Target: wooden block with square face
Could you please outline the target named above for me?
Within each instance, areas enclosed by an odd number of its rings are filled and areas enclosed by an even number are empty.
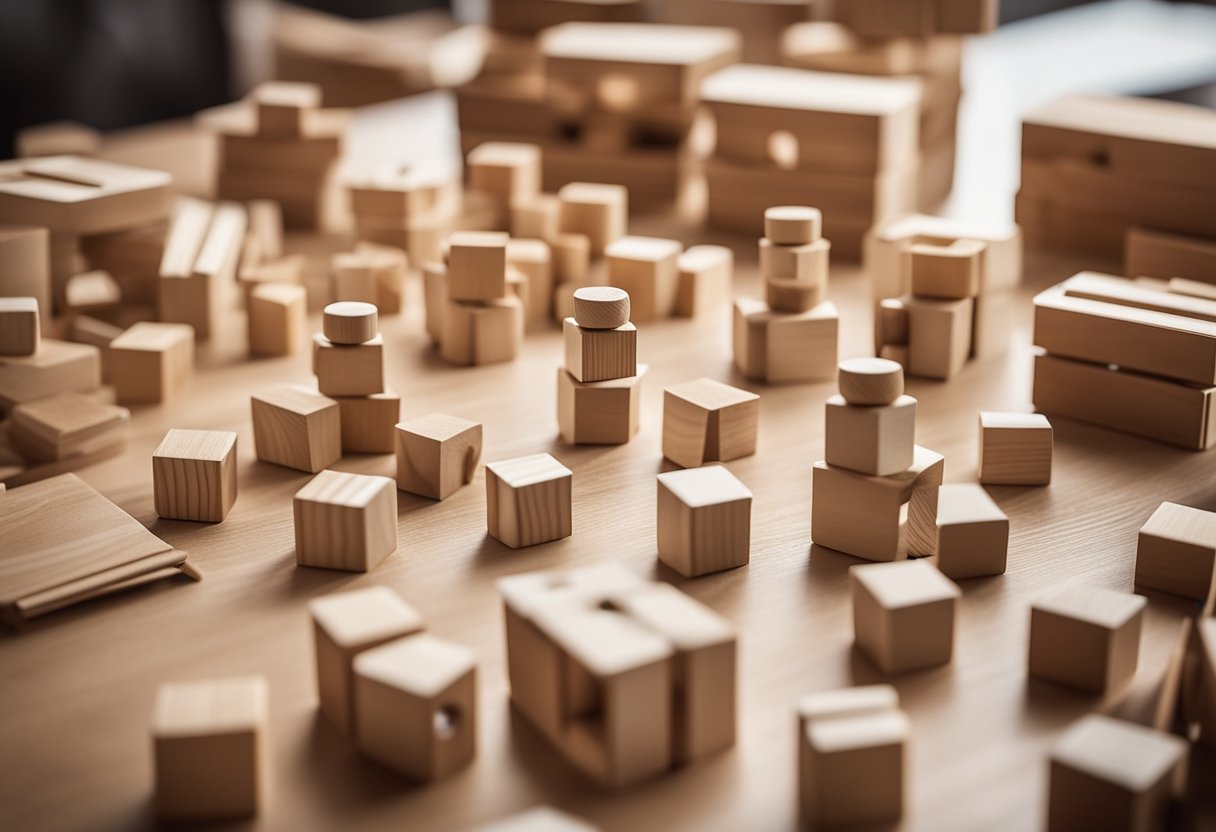
[[[293,504],[297,565],[365,572],[371,570],[396,550],[398,545],[396,490],[390,478],[324,470],[294,495]]]
[[[233,432],[171,429],[153,453],[152,463],[155,511],[160,518],[217,523],[223,521],[237,498],[237,434]]]
[[[361,752],[415,781],[430,782],[446,777],[471,762],[476,752],[477,709],[476,657],[472,650],[423,633],[405,637],[365,651],[354,658],[355,744]]]
[[[37,353],[30,356],[0,356],[0,409],[10,409],[18,404],[63,392],[90,392],[98,388],[101,381],[101,354],[97,347],[85,344],[78,344],[44,338]]]
[[[267,772],[267,684],[262,677],[249,677],[166,684],[158,689],[152,732],[155,776],[155,812],[164,820],[191,821],[243,818],[256,815],[261,807]]]
[[[842,395],[833,395],[825,403],[825,459],[828,465],[842,468],[873,476],[889,476],[905,470],[913,463],[917,399],[903,394],[888,405],[855,405],[847,403]]]
[[[908,373],[915,376],[947,380],[959,372],[965,364],[971,352],[974,299],[941,300],[911,296],[902,298],[903,304],[908,313]]]
[[[907,247],[905,269],[910,276],[911,294],[920,297],[955,299],[972,298],[978,296],[982,289],[983,267],[986,243],[974,240],[957,240],[946,244],[934,242],[913,242]]]
[[[511,548],[519,548],[562,539],[572,534],[572,472],[549,454],[538,454],[486,464],[487,524],[489,534]]]
[[[395,429],[400,417],[400,396],[391,390],[385,392],[359,397],[333,397],[340,407],[342,453],[377,454],[393,454],[395,447]]]
[[[998,575],[1005,573],[1009,535],[1009,521],[1005,514],[978,484],[942,484],[939,493],[937,523],[938,539],[936,564],[943,574],[955,580]]]
[[[11,297],[31,296],[36,299],[43,314],[43,324],[48,324],[51,316],[52,288],[51,284],[50,235],[46,228],[20,225],[0,225],[0,296]]]
[[[251,290],[247,302],[247,318],[249,353],[255,356],[283,356],[293,354],[302,348],[307,318],[307,292],[303,286],[293,283],[260,283]]]
[[[30,356],[37,352],[40,342],[41,326],[40,322],[38,300],[33,297],[0,297],[0,355],[15,356]]]
[[[104,404],[78,393],[61,393],[16,405],[10,413],[9,436],[13,447],[27,463],[56,462],[86,455],[98,458],[108,452],[117,453],[125,446],[129,429],[130,413],[126,408]]]
[[[775,384],[832,379],[836,374],[839,321],[835,304],[825,302],[804,313],[785,314],[774,311],[765,302],[750,298],[738,298],[734,303],[733,336],[735,366],[747,379]]]
[[[625,187],[617,185],[577,182],[564,185],[558,192],[559,206],[559,231],[563,234],[580,234],[587,238],[591,257],[596,258],[603,256],[607,245],[625,235],[628,227],[628,192]]]
[[[397,486],[401,490],[438,500],[446,499],[472,480],[481,456],[483,431],[480,423],[440,413],[435,413],[403,421],[396,426]]]
[[[1135,588],[1158,590],[1202,602],[1211,595],[1216,584],[1216,513],[1170,502],[1163,502],[1139,530],[1135,574]]]
[[[1103,694],[1121,689],[1133,678],[1137,666],[1142,622],[1147,601],[1144,597],[1097,587],[1073,586],[1056,590],[1036,600],[1031,606],[1028,669],[1029,676],[1096,694]]]
[[[730,299],[734,268],[734,251],[726,246],[710,245],[689,246],[678,258],[678,281],[674,315],[680,317],[699,317],[725,307]]]
[[[714,465],[658,474],[657,548],[659,560],[686,577],[694,577],[743,566],[749,562],[752,492],[723,466]]]
[[[258,135],[279,138],[295,138],[304,134],[306,114],[321,107],[321,88],[314,84],[280,81],[270,81],[258,85],[249,95],[256,106]]]
[[[467,160],[469,188],[492,194],[506,207],[516,203],[526,203],[539,196],[541,180],[541,150],[540,145],[508,142],[487,142],[477,146],[468,153]]]
[[[608,264],[608,283],[629,293],[632,319],[641,322],[649,322],[670,316],[674,310],[679,279],[678,260],[683,248],[679,241],[650,237],[623,236],[608,244],[604,251]]]
[[[728,461],[755,454],[758,430],[759,395],[706,378],[673,385],[664,392],[663,429],[663,456],[686,469],[696,467],[712,461]]]
[[[1207,617],[1198,620],[1195,629],[1195,639],[1198,649],[1198,679],[1194,694],[1197,701],[1195,708],[1199,730],[1199,741],[1209,749],[1216,750],[1216,618]]]
[[[341,458],[340,408],[336,401],[304,387],[289,385],[278,385],[251,397],[251,405],[255,452],[258,460],[312,473],[321,471]]]
[[[171,400],[188,382],[193,374],[194,354],[194,331],[186,324],[142,322],[135,324],[111,342],[108,355],[109,370],[117,401],[121,403],[162,403]]]
[[[565,351],[565,368],[576,381],[590,382],[632,377],[637,375],[637,357],[636,353],[637,331],[635,324],[627,322],[615,329],[592,329],[579,326],[572,316],[563,320],[563,332]]]
[[[355,345],[336,344],[318,332],[313,339],[313,362],[320,392],[327,396],[367,396],[384,392],[384,344],[382,335],[377,335],[370,341]]]
[[[559,233],[559,222],[560,202],[556,194],[538,194],[530,199],[513,202],[510,207],[510,233],[512,238],[533,239],[552,241]]]
[[[849,571],[852,597],[855,644],[884,674],[896,674],[948,664],[952,658],[956,608],[961,594],[958,587],[927,561],[920,560],[853,566]]]
[[[979,415],[979,482],[989,485],[1045,485],[1050,483],[1051,478],[1053,447],[1053,431],[1047,417],[1041,414],[1034,414],[982,411]]]
[[[391,641],[420,632],[424,626],[421,614],[388,587],[376,586],[320,596],[309,602],[309,611],[312,618],[319,704],[321,713],[345,736],[352,736],[356,718],[353,692],[354,684],[353,662],[356,656],[365,651]]]
[[[559,368],[557,372],[559,433],[564,441],[571,444],[625,444],[638,432],[642,380],[648,370],[647,364],[637,364],[633,376],[593,382],[578,382],[566,369]]]
[[[442,340],[440,346],[440,354],[447,362],[460,366],[477,366],[514,360],[522,343],[525,325],[524,305],[517,296],[509,296],[498,300],[476,303],[448,301],[445,306]]]
[[[560,233],[549,241],[551,248],[554,279],[557,284],[583,281],[590,270],[591,258],[591,250],[590,239],[587,235],[579,233]]]
[[[1047,829],[1051,832],[1098,829],[1125,832],[1166,828],[1175,788],[1186,766],[1187,744],[1181,738],[1129,722],[1098,714],[1091,714],[1076,722],[1053,747],[1050,756]]]
[[[449,248],[447,282],[449,298],[459,301],[485,301],[503,298],[506,294],[506,253],[509,236],[503,232],[460,231],[451,235]]]

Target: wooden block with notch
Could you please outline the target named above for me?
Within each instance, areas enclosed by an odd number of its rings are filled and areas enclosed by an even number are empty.
[[[395,447],[395,427],[399,421],[401,400],[400,396],[389,388],[380,393],[356,397],[333,397],[339,406],[341,421],[341,444],[343,453],[376,454],[393,454]]]
[[[722,465],[701,467],[658,474],[657,544],[659,560],[686,577],[695,577],[746,565],[750,559],[750,541],[752,492]]]
[[[1171,502],[1163,502],[1141,528],[1138,537],[1135,576],[1135,586],[1139,589],[1158,590],[1202,602],[1211,596],[1216,586],[1216,513]]]
[[[558,415],[559,433],[564,441],[571,444],[625,444],[636,434],[640,425],[640,405],[642,381],[649,368],[644,364],[635,364],[633,374],[626,377],[590,382],[578,382],[570,372],[562,368],[558,368]]]
[[[309,113],[320,108],[322,92],[320,87],[315,84],[284,81],[268,81],[260,84],[253,89],[250,96],[256,107],[257,131],[259,135],[276,138],[297,138],[305,134],[305,123]]]
[[[293,283],[268,282],[256,285],[250,292],[247,302],[247,332],[250,354],[256,356],[282,356],[294,354],[303,347],[307,317],[307,293],[304,286]]]
[[[969,483],[942,485],[939,492],[937,523],[938,542],[936,564],[942,573],[955,580],[1004,574],[1006,569],[1009,535],[1009,519],[981,486]]]
[[[34,297],[38,302],[43,319],[42,326],[49,325],[52,309],[52,292],[49,230],[42,227],[18,225],[0,225],[0,297]]]
[[[323,470],[295,494],[293,501],[296,565],[364,572],[372,570],[398,548],[396,493],[393,481],[385,477]]]
[[[108,357],[110,375],[117,401],[121,403],[161,403],[172,400],[188,383],[193,374],[194,358],[194,332],[188,324],[141,322],[135,324],[111,342]]]
[[[514,360],[522,343],[525,325],[524,303],[515,295],[479,303],[448,301],[445,310],[440,354],[447,362],[460,366],[477,366]]]
[[[831,379],[836,374],[839,321],[835,305],[829,301],[800,314],[783,314],[771,309],[765,302],[750,298],[737,298],[734,303],[733,322],[734,361],[737,369],[750,380],[776,384]]]
[[[126,408],[102,403],[80,393],[61,393],[16,405],[10,414],[9,437],[15,449],[28,464],[69,461],[76,457],[88,456],[93,460],[117,453],[125,446],[129,430],[130,414]]]
[[[256,456],[259,460],[311,473],[319,472],[341,458],[340,408],[336,401],[304,387],[289,385],[278,385],[251,397],[252,422]]]
[[[917,399],[903,394],[888,405],[850,405],[842,395],[833,395],[825,403],[825,460],[829,466],[842,468],[872,476],[887,476],[900,473],[913,464]]]
[[[580,326],[572,316],[563,322],[563,332],[565,351],[565,369],[578,382],[594,382],[637,376],[637,357],[636,353],[637,329],[632,323],[627,322],[615,328],[609,329],[588,328]],[[576,315],[578,299],[576,294]]]
[[[481,456],[483,431],[480,423],[440,413],[434,413],[404,421],[396,426],[397,488],[401,490],[438,500],[445,499],[472,481]]]
[[[1089,586],[1069,586],[1051,592],[1035,600],[1031,605],[1028,668],[1029,676],[1095,694],[1104,694],[1122,689],[1134,676],[1138,661],[1142,623],[1147,600],[1142,596]]]
[[[561,234],[580,234],[587,238],[591,257],[596,258],[603,256],[607,245],[626,235],[628,224],[628,191],[624,186],[596,183],[574,182],[563,186],[558,193],[559,205],[559,230]]]
[[[544,453],[486,464],[487,508],[487,523],[489,534],[511,548],[515,549],[557,540],[570,536],[572,532],[572,504],[571,500],[572,472],[550,455]]]
[[[0,356],[0,409],[10,409],[18,404],[63,392],[87,393],[97,389],[100,384],[101,372],[100,350],[92,345],[73,343],[51,339],[42,339],[38,352],[30,356]]]
[[[663,418],[663,456],[682,467],[693,468],[709,462],[734,460],[755,453],[759,418],[759,395],[707,378],[703,378],[671,386],[664,393]]]
[[[853,566],[849,571],[852,597],[855,644],[885,674],[897,674],[939,666],[951,662],[953,651],[956,610],[961,593],[957,586],[931,564],[923,560]]]
[[[971,353],[972,343],[974,300],[970,298],[948,300],[906,296],[900,299],[908,314],[908,363],[906,370],[911,375],[943,380],[949,380],[962,369]]]
[[[676,298],[673,314],[679,317],[700,317],[726,307],[730,299],[734,270],[734,251],[728,247],[715,245],[696,245],[688,248],[678,258],[678,280]]]
[[[541,146],[534,144],[507,142],[486,142],[474,148],[467,154],[468,182],[471,189],[492,194],[501,204],[505,215],[511,205],[529,202],[539,196],[541,183]]]
[[[979,482],[988,485],[1048,485],[1051,479],[1053,452],[1053,429],[1046,416],[1035,414],[981,411],[979,415]]]
[[[0,297],[0,355],[9,356],[31,356],[37,353],[41,338],[41,329],[38,300],[33,297]]]
[[[384,392],[384,345],[383,336],[377,335],[369,341],[355,345],[334,343],[318,332],[313,339],[313,361],[320,392],[327,396],[367,396]]]
[[[171,429],[155,450],[152,458],[154,505],[158,516],[167,519],[219,523],[225,519],[237,498],[237,434],[233,432]]]
[[[648,237],[624,236],[609,243],[604,250],[608,265],[608,283],[629,293],[632,319],[642,322],[649,322],[670,316],[675,308],[679,277],[678,262],[683,249],[682,244],[675,240]]]

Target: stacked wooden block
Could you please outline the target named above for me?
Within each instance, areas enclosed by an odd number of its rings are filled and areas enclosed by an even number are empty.
[[[258,460],[316,474],[340,459],[342,455],[342,439],[340,407],[337,401],[304,385],[279,384],[251,397],[251,415],[256,456]]]
[[[1043,350],[1035,356],[1033,400],[1037,409],[1051,415],[1064,416],[1193,449],[1206,449],[1216,443],[1216,433],[1212,429],[1216,390],[1216,327],[1216,300],[1165,291],[1111,276],[1084,272],[1035,296],[1034,343]]]
[[[238,267],[248,228],[248,216],[244,206],[234,202],[213,204],[193,199],[183,199],[177,203],[168,227],[157,287],[158,319],[163,322],[187,324],[193,328],[195,338],[208,341],[232,306]]]
[[[450,237],[448,260],[439,297],[442,310],[442,325],[438,328],[439,350],[442,357],[450,363],[463,366],[489,364],[514,360],[522,342],[525,324],[524,303],[508,284],[507,248],[509,237],[505,232],[457,232]]]
[[[323,312],[323,331],[313,336],[313,361],[320,394],[331,398],[339,405],[342,453],[394,453],[395,429],[400,413],[400,396],[384,385],[384,340],[378,329],[378,315],[375,305],[354,301],[343,301],[327,305]]]
[[[499,588],[504,600],[508,667],[513,705],[570,764],[601,785],[619,787],[636,783],[734,745],[736,638],[733,627],[716,613],[670,586],[641,579],[614,564],[559,571],[529,573],[500,579]]]
[[[430,171],[396,167],[353,178],[346,185],[354,221],[356,237],[360,240],[392,247],[406,251],[411,259],[420,263],[442,259],[442,241],[455,229],[461,205],[459,184],[454,177]]]
[[[375,305],[380,315],[391,315],[400,313],[404,307],[406,274],[408,265],[408,256],[402,249],[376,243],[358,242],[353,251],[336,253],[331,259],[330,282],[330,297],[332,301],[353,301]]]

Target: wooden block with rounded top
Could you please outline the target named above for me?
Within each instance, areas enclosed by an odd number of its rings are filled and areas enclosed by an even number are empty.
[[[648,369],[647,365],[635,364],[634,375],[602,381],[581,382],[563,368],[558,368],[558,421],[560,435],[565,442],[572,444],[625,444],[638,432],[642,380]]]
[[[931,564],[923,560],[908,560],[851,567],[849,571],[852,598],[855,644],[885,674],[896,674],[939,666],[950,662],[953,651],[955,614],[960,594],[959,588]]]
[[[237,498],[237,436],[236,432],[170,429],[153,453],[152,464],[155,511],[160,518],[218,523],[223,521]]]
[[[983,267],[987,244],[981,241],[964,239],[942,244],[935,242],[914,241],[907,247],[905,268],[910,277],[912,294],[916,296],[952,299],[972,298],[978,296],[982,289]]]
[[[623,236],[608,244],[604,251],[608,264],[608,280],[611,285],[624,290],[629,294],[632,320],[642,322],[652,321],[670,316],[674,310],[678,285],[678,259],[683,249],[679,241],[652,237]]]
[[[79,344],[44,338],[38,352],[30,356],[0,356],[0,408],[9,409],[21,403],[64,392],[89,392],[97,389],[101,381],[101,353],[97,347],[86,344]]]
[[[895,362],[879,358],[854,358],[840,362],[838,369],[838,387],[842,396],[849,405],[887,405],[896,401],[904,392],[904,376],[902,366]]]
[[[513,142],[484,142],[468,152],[467,159],[469,187],[474,190],[490,193],[508,206],[517,202],[526,203],[539,195],[541,183],[541,149],[539,145]]]
[[[1039,414],[981,411],[979,415],[979,482],[989,485],[1047,485],[1051,479],[1053,451],[1053,429],[1046,416]]]
[[[663,456],[684,468],[692,468],[714,461],[729,461],[755,453],[758,431],[759,395],[707,378],[702,378],[671,386],[664,393],[663,428]]]
[[[902,298],[908,313],[908,358],[907,371],[910,375],[946,380],[954,376],[965,364],[971,352],[974,299],[938,299],[913,296]]]
[[[283,356],[293,354],[302,347],[307,319],[307,291],[303,285],[292,283],[269,282],[256,284],[249,293],[247,303],[247,323],[249,351],[254,356]]]
[[[476,656],[471,649],[422,633],[401,638],[362,652],[354,660],[355,743],[361,752],[415,781],[430,782],[446,777],[471,762],[476,752],[477,713]]]
[[[748,379],[773,383],[785,383],[830,379],[836,375],[839,319],[835,305],[829,301],[800,314],[786,314],[773,310],[765,302],[751,298],[737,298],[734,303],[733,332],[734,358],[737,369]]]
[[[532,455],[486,464],[487,508],[487,524],[489,534],[511,548],[520,548],[565,538],[572,534],[572,504],[571,500],[572,472],[548,453]]]
[[[841,395],[833,395],[825,402],[825,460],[829,465],[873,476],[889,476],[903,471],[913,464],[917,399],[903,394],[889,405],[849,405]]]
[[[482,453],[482,424],[442,413],[434,413],[400,422],[396,427],[397,485],[400,490],[439,500],[445,499],[472,480]]]
[[[56,462],[85,457],[100,458],[109,452],[117,453],[125,446],[129,430],[130,414],[126,408],[110,405],[77,393],[60,393],[17,405],[11,410],[8,433],[13,447],[27,463]]]
[[[617,329],[630,321],[630,298],[628,293],[622,289],[611,286],[589,286],[575,289],[573,296],[574,319],[578,326],[588,329]]]
[[[485,301],[503,298],[506,294],[506,271],[508,235],[504,232],[459,231],[452,234],[449,241],[447,284],[450,299],[460,301]]]
[[[979,484],[943,484],[939,490],[937,524],[938,535],[937,564],[942,573],[955,580],[967,578],[1001,575],[1006,571],[1009,530],[1009,519]]]
[[[342,453],[379,454],[394,453],[395,444],[395,428],[400,418],[401,397],[390,389],[384,392],[360,397],[333,397],[338,404],[340,412]]]
[[[40,322],[38,300],[33,297],[0,297],[0,355],[19,356],[28,356],[36,353],[40,342]]]
[[[121,403],[161,403],[171,400],[185,385],[193,374],[194,354],[194,331],[188,324],[141,322],[135,324],[111,342],[108,355],[109,372],[117,401]]]
[[[637,375],[637,357],[636,352],[637,330],[634,324],[628,322],[614,329],[588,329],[577,324],[574,318],[566,318],[563,322],[563,331],[565,354],[565,368],[576,381],[589,382],[631,377]]]
[[[819,209],[807,206],[777,206],[766,209],[764,216],[765,237],[773,244],[787,246],[799,246],[814,242],[822,236],[822,215]]]
[[[749,562],[752,492],[724,466],[713,465],[658,474],[657,544],[659,560],[686,577],[695,577],[745,565]]]
[[[447,362],[460,366],[477,366],[514,360],[522,343],[525,325],[524,303],[518,297],[513,295],[496,300],[479,303],[458,302],[450,300],[445,304],[440,354]]]
[[[1037,599],[1031,605],[1028,667],[1029,676],[1093,693],[1104,693],[1121,689],[1134,675],[1138,662],[1141,628],[1147,601],[1144,597],[1098,587],[1067,586]]]
[[[372,340],[379,334],[378,325],[378,310],[374,304],[354,301],[339,301],[326,306],[323,311],[323,335],[334,344],[347,345],[358,345]]]
[[[366,396],[384,392],[384,345],[383,336],[377,335],[369,341],[355,345],[336,344],[318,332],[313,338],[313,362],[320,392],[328,396]]]
[[[628,227],[628,192],[626,188],[618,185],[578,182],[572,182],[561,187],[558,192],[559,206],[559,231],[564,234],[571,233],[585,235],[588,239],[591,257],[599,257],[603,255],[608,244],[625,235]]]
[[[734,251],[728,247],[716,245],[694,245],[685,250],[678,259],[678,284],[674,315],[684,317],[696,317],[723,308],[729,303],[734,269]]]
[[[293,385],[278,385],[251,397],[251,405],[255,452],[258,460],[313,473],[323,470],[341,457],[340,409],[336,401],[307,388]]]
[[[321,713],[345,736],[352,736],[355,722],[353,661],[360,653],[383,644],[421,631],[424,625],[421,613],[386,586],[374,586],[321,596],[309,602],[309,611],[312,618],[319,704]]]
[[[1135,587],[1166,592],[1202,602],[1212,595],[1216,586],[1216,513],[1170,502],[1163,502],[1141,528],[1138,537],[1135,576]]]
[[[396,550],[398,546],[396,492],[393,481],[386,477],[323,470],[294,495],[293,504],[297,565],[365,572],[371,570]]]

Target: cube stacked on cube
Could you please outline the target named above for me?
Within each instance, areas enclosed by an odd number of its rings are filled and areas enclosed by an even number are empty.
[[[712,465],[658,474],[657,529],[658,559],[686,577],[693,577],[742,566],[749,563],[752,497],[752,492],[724,466]]]
[[[506,256],[508,234],[499,232],[457,232],[451,236],[446,278],[446,297],[439,354],[450,363],[458,365],[480,365],[514,360],[522,342],[524,327],[524,306],[519,297],[509,292]]]
[[[378,329],[378,310],[373,304],[353,301],[341,301],[327,305],[323,312],[323,331],[314,335],[313,356],[319,392],[337,402],[340,410],[341,448],[344,453],[392,453],[395,447],[394,430],[399,418],[400,397],[384,385],[383,338]]]

